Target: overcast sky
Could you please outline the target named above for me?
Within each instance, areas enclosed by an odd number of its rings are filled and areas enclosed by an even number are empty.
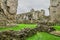
[[[30,11],[32,8],[36,10],[39,10],[44,9],[46,13],[47,16],[49,14],[49,10],[48,10],[50,3],[49,5],[50,1],[48,0],[18,0],[18,6],[17,13],[22,13]]]

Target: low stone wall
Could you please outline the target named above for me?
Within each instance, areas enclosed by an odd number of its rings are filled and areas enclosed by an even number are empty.
[[[23,23],[24,24],[35,24],[39,21],[37,20],[19,20],[18,22],[18,19],[16,23],[19,24]]]
[[[36,31],[34,29],[26,28],[20,31],[14,31],[12,30],[8,31],[0,32],[0,40],[24,40],[28,37],[32,36],[32,35],[36,34]]]
[[[47,25],[43,25],[41,26],[37,26],[37,27],[33,29],[27,28],[25,28],[19,31],[14,31],[12,30],[0,32],[0,40],[24,40],[28,37],[30,37],[34,35],[38,32],[48,32],[49,33],[55,30],[53,27],[48,27]]]

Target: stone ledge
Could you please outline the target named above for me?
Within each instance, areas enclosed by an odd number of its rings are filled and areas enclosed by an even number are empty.
[[[60,31],[53,31],[49,33],[56,36],[59,36],[60,38]]]

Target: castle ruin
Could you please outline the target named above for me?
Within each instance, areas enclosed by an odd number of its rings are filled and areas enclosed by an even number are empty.
[[[60,23],[60,0],[50,0],[50,4],[49,11],[51,19],[51,22],[55,22],[55,21]]]
[[[37,10],[36,11],[33,9],[30,10],[30,12],[22,13],[21,14],[17,14],[17,22],[20,23],[22,22],[22,23],[27,23],[28,22],[28,23],[36,23],[38,20],[41,20],[41,21],[43,20],[43,17],[45,13],[45,10],[42,9],[41,11]],[[42,20],[41,20],[42,19]]]
[[[10,25],[15,25],[16,21],[16,14],[17,10],[18,0],[0,0],[0,26],[10,26],[8,25],[12,26]]]
[[[37,23],[39,20],[40,22],[50,20],[50,22],[60,22],[60,1],[58,0],[50,0],[50,4],[49,9],[50,16],[49,17],[51,18],[47,18],[44,14],[45,14],[45,10],[42,9],[41,11],[37,10],[36,11],[33,9],[29,12],[18,14],[16,14],[17,10],[18,2],[18,0],[0,0],[0,26],[7,26],[12,25],[16,25],[16,21],[18,23],[25,23],[23,22],[27,23],[25,22],[32,23]]]

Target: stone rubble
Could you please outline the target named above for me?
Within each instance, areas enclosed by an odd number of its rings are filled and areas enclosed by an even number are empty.
[[[36,27],[38,31],[49,32],[55,31],[55,29],[46,23],[44,22],[40,23],[40,21],[37,25],[37,27]]]
[[[48,32],[49,33],[55,30],[53,27],[49,27],[45,25],[41,26],[37,26],[37,27],[32,29],[30,28],[25,28],[19,31],[14,31],[12,30],[0,32],[0,40],[24,40],[28,37],[30,37],[34,35],[38,32]]]
[[[59,36],[60,38],[60,31],[53,31],[49,33],[56,36]]]
[[[29,37],[37,33],[36,32],[34,29],[26,28],[20,31],[16,31],[10,30],[8,31],[0,32],[0,40],[25,40],[27,36],[28,37]]]

